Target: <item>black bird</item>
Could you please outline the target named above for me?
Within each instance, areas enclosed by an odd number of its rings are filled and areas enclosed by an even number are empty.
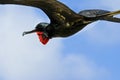
[[[111,12],[109,11],[97,9],[88,10],[84,10],[78,13],[76,13],[69,8],[65,5],[57,0],[0,0],[0,4],[13,4],[29,6],[35,7],[43,10],[47,15],[50,19],[51,22],[49,23],[43,22],[45,23],[39,23],[34,30],[26,32],[23,33],[23,36],[30,33],[36,32],[38,34],[40,41],[44,44],[46,44],[47,43],[49,39],[56,37],[67,37],[72,35],[84,28],[85,26],[95,21],[100,20],[104,20],[113,22],[117,22],[120,23],[120,18],[114,17],[114,15],[120,14],[120,10]]]

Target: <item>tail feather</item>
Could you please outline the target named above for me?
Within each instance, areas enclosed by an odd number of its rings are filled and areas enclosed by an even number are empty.
[[[99,20],[104,20],[114,22],[120,23],[120,18],[112,17],[104,17]]]

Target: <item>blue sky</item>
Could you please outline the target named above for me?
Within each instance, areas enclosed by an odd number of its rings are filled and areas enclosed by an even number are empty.
[[[15,6],[11,5],[3,6],[1,4],[0,9],[0,26],[1,24],[0,34],[1,38],[0,39],[0,80],[119,80],[120,78],[119,73],[120,75],[120,62],[119,64],[120,58],[119,59],[120,53],[120,30],[120,24],[104,21],[99,21],[91,24],[87,26],[84,29],[73,36],[66,38],[58,38],[50,40],[50,42],[45,46],[40,43],[36,35],[37,34],[26,35],[28,36],[23,37],[21,36],[23,31],[35,29],[33,28],[40,22],[49,22],[49,20],[47,16],[40,10],[35,8],[22,6]],[[82,1],[78,0],[59,0],[64,3],[77,13],[81,10],[88,9],[103,9],[112,11],[120,9],[119,5],[120,1],[118,0],[98,0],[90,1],[86,0]]]

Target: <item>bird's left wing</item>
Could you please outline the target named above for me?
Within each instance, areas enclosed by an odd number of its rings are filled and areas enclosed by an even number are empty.
[[[22,5],[36,7],[42,9],[47,15],[50,19],[51,21],[51,23],[62,24],[63,24],[64,21],[68,20],[68,21],[74,18],[71,18],[77,16],[75,17],[79,16],[65,5],[60,2],[56,0],[0,0],[0,4],[13,4]]]
[[[120,23],[120,18],[114,17],[115,15],[120,14],[120,10],[116,11],[111,11],[113,12],[110,11],[97,9],[93,9],[91,10],[84,10],[79,12],[79,15],[81,15],[87,18],[87,20],[95,21],[98,20],[105,20],[109,21],[116,22]]]
[[[92,9],[90,10],[84,10],[79,12],[79,16],[80,15],[91,18],[91,17],[95,17],[107,14],[108,13],[110,13],[110,11],[97,9]]]

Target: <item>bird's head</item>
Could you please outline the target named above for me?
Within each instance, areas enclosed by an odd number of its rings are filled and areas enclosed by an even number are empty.
[[[27,31],[23,33],[23,36],[27,34],[33,33],[36,32],[41,43],[45,45],[45,43],[46,45],[49,40],[50,39],[46,30],[46,27],[50,24],[48,23],[39,23],[34,30],[30,31]]]

